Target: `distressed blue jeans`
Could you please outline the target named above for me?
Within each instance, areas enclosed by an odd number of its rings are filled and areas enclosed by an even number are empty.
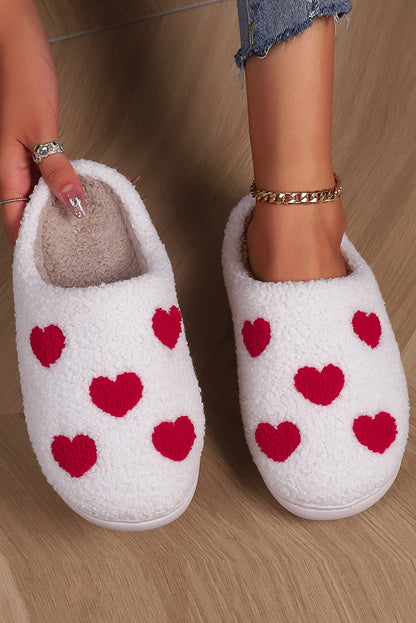
[[[241,47],[235,56],[235,60],[239,68],[242,69],[246,58],[254,55],[264,57],[273,45],[295,36],[312,25],[313,18],[320,16],[333,15],[335,24],[343,15],[347,15],[352,8],[351,0],[237,0],[241,41]]]

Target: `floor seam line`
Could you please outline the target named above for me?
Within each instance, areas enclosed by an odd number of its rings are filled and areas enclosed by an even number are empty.
[[[184,7],[180,7],[145,16],[140,17],[115,24],[94,28],[83,31],[49,39],[51,45],[62,42],[107,31],[130,26],[139,23],[191,10],[201,8],[207,6],[227,1],[225,0],[205,0],[204,2],[196,3]]]

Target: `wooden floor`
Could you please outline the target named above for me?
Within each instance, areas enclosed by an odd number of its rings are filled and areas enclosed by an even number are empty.
[[[15,349],[11,270],[12,252],[0,231],[0,472],[0,622],[5,623],[161,623],[342,622],[411,623],[416,620],[416,486],[416,447],[414,419],[401,471],[393,487],[377,505],[353,518],[331,522],[313,522],[297,518],[282,509],[269,494],[249,455],[240,421],[232,325],[221,273],[220,254],[224,225],[230,210],[248,189],[252,173],[247,127],[245,94],[233,57],[240,44],[235,0],[203,2],[188,0],[37,0],[60,74],[61,138],[70,157],[98,160],[116,168],[131,178],[141,175],[138,188],[172,260],[181,307],[206,409],[207,431],[199,484],[193,502],[185,514],[169,526],[146,533],[118,533],[95,527],[70,511],[43,478],[28,440],[23,415]],[[349,236],[375,272],[402,352],[414,417],[416,392],[416,214],[416,115],[416,39],[414,35],[416,4],[405,1],[374,3],[355,0],[349,26],[344,18],[337,24],[333,142],[334,165],[343,182]]]

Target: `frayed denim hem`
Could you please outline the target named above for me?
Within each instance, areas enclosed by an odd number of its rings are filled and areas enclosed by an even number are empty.
[[[278,43],[283,43],[287,40],[294,37],[301,32],[312,26],[312,23],[315,18],[329,15],[333,15],[335,26],[341,17],[345,16],[347,21],[347,30],[349,23],[349,13],[352,8],[351,4],[345,11],[340,11],[339,3],[314,11],[303,23],[294,25],[294,27],[285,29],[284,31],[273,37],[268,39],[260,45],[254,45],[250,43],[239,49],[234,58],[237,65],[241,71],[243,81],[244,76],[244,66],[246,58],[253,56],[264,58],[272,47]]]

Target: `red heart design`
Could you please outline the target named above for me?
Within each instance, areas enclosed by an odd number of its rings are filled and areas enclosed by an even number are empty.
[[[94,440],[85,435],[78,435],[71,439],[62,435],[54,437],[51,447],[52,453],[55,460],[59,465],[63,469],[73,477],[78,478],[88,471],[96,462],[97,458],[97,452]]]
[[[274,427],[268,423],[260,423],[257,427],[255,434],[255,439],[261,450],[266,456],[274,461],[283,462],[293,453],[300,443],[301,439],[300,433],[298,427],[289,421],[285,421]]]
[[[397,426],[396,421],[388,412],[380,412],[373,418],[367,415],[360,416],[354,420],[353,427],[354,434],[359,442],[373,452],[382,454],[394,441],[397,435]]]
[[[42,330],[39,326],[33,328],[30,335],[30,342],[33,353],[43,366],[48,367],[59,359],[65,345],[65,337],[61,329],[55,325],[49,325]]]
[[[329,364],[323,368],[321,372],[314,367],[307,367],[300,368],[294,378],[296,389],[307,399],[316,404],[328,406],[340,393],[344,385],[344,376],[342,370],[333,364]]]
[[[378,345],[382,331],[380,321],[377,315],[374,313],[367,314],[362,311],[357,311],[354,315],[352,322],[353,328],[358,337],[368,345],[374,348]]]
[[[182,329],[181,322],[182,318],[180,310],[177,306],[172,306],[168,312],[161,308],[156,309],[152,321],[152,325],[155,336],[166,346],[171,349],[175,347]]]
[[[89,392],[93,402],[97,407],[115,417],[122,417],[138,403],[142,396],[143,386],[139,377],[134,373],[124,373],[117,376],[115,382],[106,377],[98,377],[93,379],[90,385]]]
[[[181,461],[185,459],[191,450],[196,436],[193,424],[187,416],[181,416],[174,422],[163,422],[154,428],[152,439],[154,447],[164,456],[175,461]]]
[[[249,321],[245,321],[242,330],[243,340],[247,350],[252,357],[257,357],[263,352],[269,343],[271,335],[270,324],[262,318],[258,318],[252,323]]]

